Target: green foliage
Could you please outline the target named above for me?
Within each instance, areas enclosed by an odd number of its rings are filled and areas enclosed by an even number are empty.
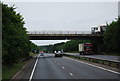
[[[80,43],[87,42],[91,42],[88,40],[72,40],[65,43],[65,44],[61,46],[65,52],[67,52],[78,51],[78,46]]]
[[[27,63],[24,62],[19,62],[15,64],[11,67],[12,66],[3,65],[2,68],[3,66],[2,73],[2,79],[5,80],[3,79],[7,80],[5,79],[11,79],[16,73],[17,72]]]
[[[40,53],[39,52],[39,47],[30,41],[30,45],[32,53]],[[37,52],[35,52],[35,51],[36,51]]]
[[[8,5],[2,3],[2,31],[3,29],[2,34],[3,40],[2,44],[2,48],[3,52],[2,59],[3,64],[11,65],[15,63],[19,60],[21,59],[29,56],[29,53],[32,48],[33,46],[34,48],[34,44],[30,42],[28,37],[27,34],[26,28],[24,28],[25,21],[24,23],[22,16],[21,17],[20,13],[16,13],[14,6],[10,7],[8,7]]]
[[[120,35],[119,37],[120,31],[120,16],[117,21],[113,21],[111,24],[107,25],[107,29],[105,33],[104,34],[105,46],[107,50],[108,51],[115,52],[119,52],[120,48]]]
[[[85,40],[70,40],[72,41],[67,41],[65,44],[64,42],[55,44],[54,45],[50,45],[46,47],[47,51],[51,52],[58,51],[63,49],[64,52],[71,52],[76,51],[77,53],[78,49],[78,44],[85,42],[91,42],[88,40],[89,41]]]

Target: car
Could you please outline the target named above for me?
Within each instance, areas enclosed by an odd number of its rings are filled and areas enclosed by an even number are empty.
[[[44,56],[44,53],[40,53],[40,56]]]
[[[40,51],[40,56],[44,56],[44,52],[42,51]]]
[[[62,57],[64,55],[60,52],[62,51],[57,51],[59,52],[55,53],[55,57]]]

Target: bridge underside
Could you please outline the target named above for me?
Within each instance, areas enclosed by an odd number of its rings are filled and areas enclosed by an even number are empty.
[[[76,34],[78,35],[72,34],[67,35],[65,34],[61,34],[63,35],[59,34],[51,34],[53,35],[49,34],[42,34],[44,35],[40,34],[28,34],[28,35],[31,41],[32,40],[90,40],[103,39],[103,36],[99,35],[87,34]]]

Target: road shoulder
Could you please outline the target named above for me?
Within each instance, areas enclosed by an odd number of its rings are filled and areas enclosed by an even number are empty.
[[[16,79],[20,81],[24,80],[22,79],[27,79],[28,80],[29,79],[33,68],[36,60],[36,58],[31,58],[33,59],[28,60],[26,64],[22,67],[22,69],[18,71],[15,75],[16,76],[12,76],[14,77],[10,80],[12,81],[16,80]]]

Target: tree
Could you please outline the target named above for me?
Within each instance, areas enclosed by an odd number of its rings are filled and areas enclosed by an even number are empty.
[[[2,59],[3,64],[8,64],[10,65],[16,63],[19,59],[24,58],[29,56],[29,53],[31,49],[31,45],[30,47],[31,42],[29,40],[26,29],[24,26],[25,22],[23,21],[23,17],[19,14],[21,13],[16,13],[14,6],[10,7],[9,8],[7,4],[4,4],[2,3],[2,28],[3,32],[2,30],[2,35],[3,39],[1,40],[3,40],[2,47],[3,52]]]
[[[65,44],[64,42],[55,44],[53,45],[49,45],[47,48],[47,50],[52,52],[62,50],[62,48],[64,52],[69,52],[78,51],[78,44],[85,42],[91,42],[88,40],[70,40],[72,41],[67,41]]]
[[[105,33],[104,34],[104,41],[105,39],[104,43],[105,41],[105,46],[107,50],[107,51],[114,52],[119,52],[120,48],[120,35],[119,37],[120,31],[120,18],[119,16],[117,21],[113,21],[111,24],[107,25],[107,29]]]

